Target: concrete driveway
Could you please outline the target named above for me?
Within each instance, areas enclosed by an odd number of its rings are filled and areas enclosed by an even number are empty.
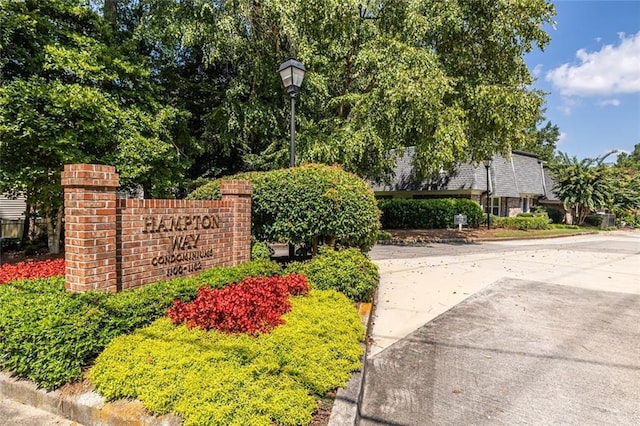
[[[372,257],[380,267],[381,277],[378,304],[373,320],[372,341],[366,367],[360,411],[360,424],[417,425],[501,424],[640,425],[640,232],[612,232],[594,235],[545,240],[495,242],[461,246],[436,244],[429,248],[375,247]]]

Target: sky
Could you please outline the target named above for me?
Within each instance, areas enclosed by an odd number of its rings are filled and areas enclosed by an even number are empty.
[[[546,118],[560,128],[560,138],[556,149],[578,159],[599,157],[614,149],[623,152],[631,152],[635,144],[640,143],[640,0],[615,1],[603,0],[554,0],[556,9],[555,28],[546,27],[552,42],[541,52],[538,48],[524,58],[536,79],[533,86],[546,92]],[[615,155],[608,158],[615,161]]]

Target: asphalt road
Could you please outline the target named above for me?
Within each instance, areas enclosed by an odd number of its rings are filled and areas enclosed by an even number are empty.
[[[570,425],[640,425],[640,232],[613,232],[593,235],[541,240],[489,242],[469,245],[435,244],[425,247],[401,247],[377,246],[370,254],[380,268],[381,280],[366,367],[360,414],[360,425],[467,425],[557,424]]]

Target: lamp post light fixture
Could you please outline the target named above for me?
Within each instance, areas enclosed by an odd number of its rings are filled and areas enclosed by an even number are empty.
[[[285,88],[290,97],[291,106],[290,129],[290,167],[295,167],[295,99],[300,90],[306,70],[303,64],[293,59],[291,59],[283,63],[282,63],[277,71],[279,73]],[[289,257],[292,261],[295,256],[295,246],[290,243],[289,246]]]
[[[280,74],[282,81],[290,97],[291,103],[290,141],[290,167],[295,167],[295,100],[296,96],[299,92],[306,70],[303,64],[293,59],[291,59],[281,64],[277,72]]]
[[[490,193],[491,195],[490,189],[489,170],[492,163],[492,158],[488,158],[483,161],[486,171],[486,201],[487,223],[487,229],[491,229],[490,216]]]

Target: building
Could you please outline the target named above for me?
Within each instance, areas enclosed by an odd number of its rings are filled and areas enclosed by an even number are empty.
[[[10,198],[0,195],[0,238],[20,238],[22,232],[26,205],[24,197],[19,197],[15,199]]]
[[[535,206],[539,204],[562,208],[562,204],[553,191],[554,183],[543,162],[534,154],[514,150],[510,156],[494,155],[488,170],[488,176],[490,197],[489,201],[491,214],[498,216],[514,216],[522,212],[529,212]],[[487,169],[483,163],[477,164],[468,163],[462,164],[452,173],[443,172],[431,179],[417,179],[412,163],[415,147],[407,147],[403,155],[399,160],[394,170],[394,177],[390,183],[373,184],[372,187],[377,198],[411,198],[415,199],[434,198],[469,198],[485,206],[487,190]]]

